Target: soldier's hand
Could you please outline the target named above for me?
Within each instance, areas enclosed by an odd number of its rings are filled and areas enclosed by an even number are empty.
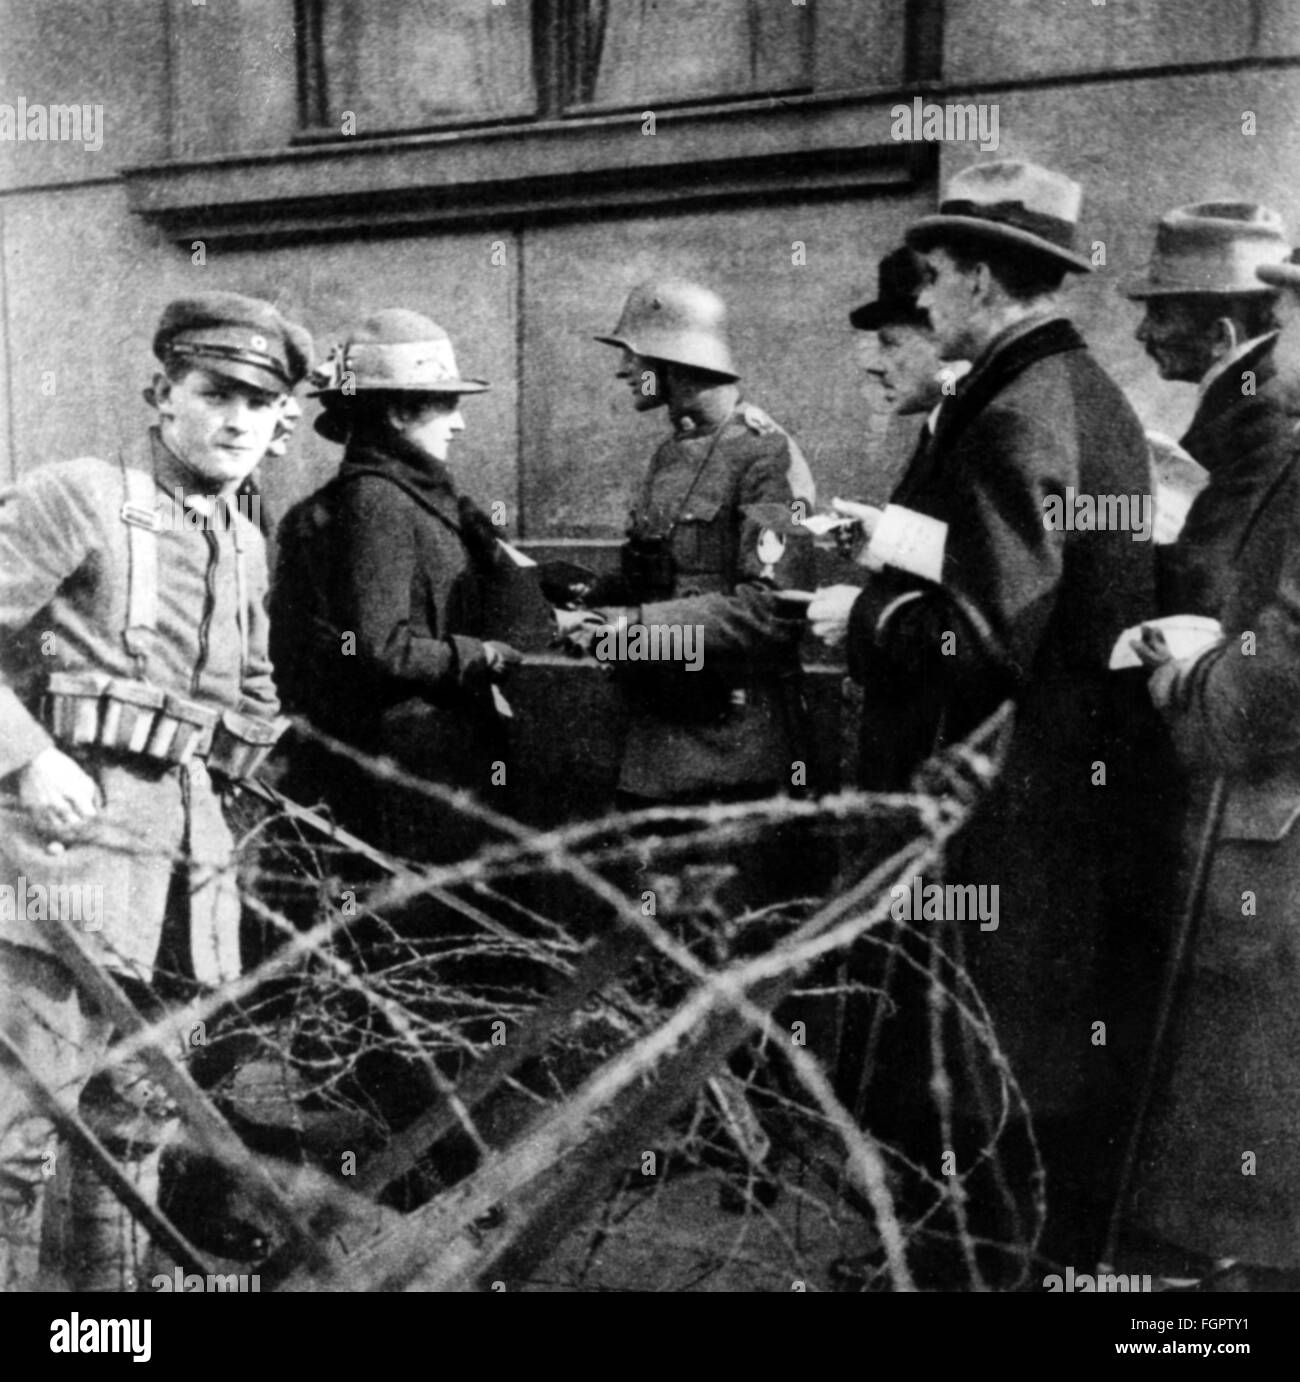
[[[605,618],[600,612],[585,609],[575,610],[556,609],[557,641],[567,651],[580,655],[589,653],[597,635],[605,626]]]
[[[587,609],[566,609],[556,608],[554,612],[558,634],[563,638],[578,630],[585,624],[599,625],[604,622],[602,616],[595,611]]]
[[[522,661],[522,655],[509,644],[491,639],[483,644],[488,675],[494,679],[498,679],[504,675],[509,667]]]
[[[19,801],[39,829],[54,836],[72,835],[89,823],[97,814],[99,806],[98,785],[76,762],[52,745],[40,753],[21,771],[18,783]]]
[[[815,635],[832,647],[842,642],[847,633],[850,612],[855,601],[862,593],[860,587],[851,585],[836,585],[819,589],[808,607],[807,618]]]

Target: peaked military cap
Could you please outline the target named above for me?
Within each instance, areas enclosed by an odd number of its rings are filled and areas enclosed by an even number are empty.
[[[210,371],[271,392],[289,391],[308,374],[313,346],[309,332],[287,319],[269,302],[231,292],[214,292],[172,301],[163,311],[153,341],[154,354],[165,364],[184,359]]]

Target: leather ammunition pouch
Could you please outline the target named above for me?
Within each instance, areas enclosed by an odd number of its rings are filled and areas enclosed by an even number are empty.
[[[677,570],[669,534],[637,534],[629,537],[621,549],[621,572],[629,591],[637,603],[646,603],[670,599],[675,592]]]
[[[168,765],[181,765],[195,759],[205,761],[209,769],[237,781],[251,776],[259,769],[287,726],[286,719],[264,720],[228,709],[222,710],[163,691],[146,683],[92,672],[52,673],[42,701],[41,717],[55,739],[66,747],[99,749]]]

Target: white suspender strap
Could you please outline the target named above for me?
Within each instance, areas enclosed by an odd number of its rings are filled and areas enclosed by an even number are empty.
[[[241,679],[246,679],[249,673],[249,656],[250,640],[248,621],[247,580],[245,550],[245,536],[238,525],[235,496],[231,496],[228,501],[220,501],[226,504],[226,517],[232,535],[234,550],[236,597],[237,605],[236,615],[240,639],[241,655]]]
[[[158,576],[156,487],[153,475],[129,464],[122,459],[125,493],[121,516],[128,529],[128,581],[126,618],[122,640],[136,664],[137,673],[142,679],[145,675],[146,644],[143,635],[156,629],[158,610]]]

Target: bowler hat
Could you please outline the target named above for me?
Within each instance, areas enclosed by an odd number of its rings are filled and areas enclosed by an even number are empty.
[[[303,379],[310,367],[313,344],[306,329],[286,319],[271,303],[232,292],[211,292],[173,301],[163,310],[153,340],[154,355],[166,365],[176,361],[191,361],[209,371],[270,392],[287,392]]]
[[[491,386],[485,381],[460,377],[448,332],[426,317],[408,309],[383,309],[350,330],[334,348],[324,366],[313,375],[314,388],[308,396],[348,395],[354,392],[383,391],[459,394],[483,392]]]
[[[955,233],[1033,252],[1073,272],[1092,272],[1092,265],[1074,249],[1083,188],[1071,178],[1032,163],[1010,159],[975,164],[952,177],[937,214],[923,217],[905,232],[906,244],[921,252],[933,247]]]
[[[1280,214],[1264,206],[1248,202],[1204,202],[1176,208],[1158,220],[1154,249],[1147,269],[1122,285],[1124,294],[1134,301],[1169,295],[1266,293],[1274,290],[1256,269],[1284,262],[1289,250]]]
[[[917,300],[925,282],[925,262],[917,252],[907,247],[900,247],[881,258],[878,269],[878,287],[876,299],[860,305],[850,312],[849,319],[852,326],[858,330],[875,331],[886,325],[912,325],[925,326],[929,324],[928,313],[917,306]]]

